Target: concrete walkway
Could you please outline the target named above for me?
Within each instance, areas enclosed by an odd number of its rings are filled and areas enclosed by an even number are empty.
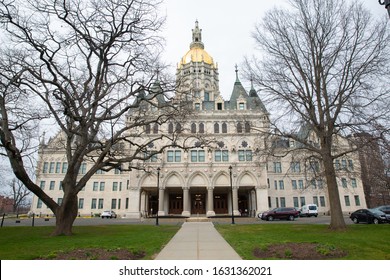
[[[213,223],[209,222],[185,222],[181,228],[160,253],[157,255],[156,260],[241,260],[241,258],[227,242],[221,236],[214,227]]]

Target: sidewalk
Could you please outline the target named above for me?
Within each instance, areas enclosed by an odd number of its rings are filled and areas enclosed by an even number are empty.
[[[181,228],[160,253],[157,255],[156,260],[241,260],[241,258],[225,240],[221,236],[214,227],[213,223],[209,222],[185,222]]]

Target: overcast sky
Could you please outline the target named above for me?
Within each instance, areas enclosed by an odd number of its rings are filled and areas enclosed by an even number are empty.
[[[260,21],[265,11],[270,9],[275,6],[283,6],[287,5],[286,0],[243,0],[239,1],[233,0],[165,0],[164,8],[167,18],[164,34],[167,40],[164,56],[165,62],[175,66],[172,70],[172,74],[174,74],[176,65],[189,49],[189,45],[192,40],[192,30],[195,25],[195,21],[199,20],[199,25],[202,30],[202,40],[205,46],[205,50],[213,57],[214,61],[218,63],[220,83],[220,91],[225,100],[229,99],[235,80],[235,64],[242,63],[244,56],[253,54],[254,45],[254,41],[251,37],[251,33],[254,29],[255,23]],[[363,0],[362,2],[369,8],[376,17],[388,16],[384,6],[379,5],[377,0]],[[246,87],[248,91],[250,84],[241,77],[241,81]]]

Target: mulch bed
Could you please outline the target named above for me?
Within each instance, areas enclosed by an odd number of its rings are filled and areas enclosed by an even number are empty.
[[[335,259],[339,259],[347,255],[347,252],[344,251],[331,246],[313,243],[286,243],[282,244],[277,244],[269,245],[266,249],[255,248],[253,252],[254,256],[259,259],[278,259],[301,260],[320,260]]]

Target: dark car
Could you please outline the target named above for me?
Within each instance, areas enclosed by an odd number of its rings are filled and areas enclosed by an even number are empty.
[[[372,208],[383,212],[386,214],[390,214],[390,205],[382,205],[384,206],[379,206],[375,208]]]
[[[390,222],[390,216],[388,216],[383,212],[379,210],[373,209],[361,209],[354,212],[350,215],[350,219],[356,224],[362,222],[367,223],[371,223],[375,224],[384,223]]]
[[[296,218],[299,217],[299,211],[298,211],[293,207],[279,207],[263,213],[262,214],[260,218],[263,220],[271,221],[275,219],[284,219],[292,221]]]

